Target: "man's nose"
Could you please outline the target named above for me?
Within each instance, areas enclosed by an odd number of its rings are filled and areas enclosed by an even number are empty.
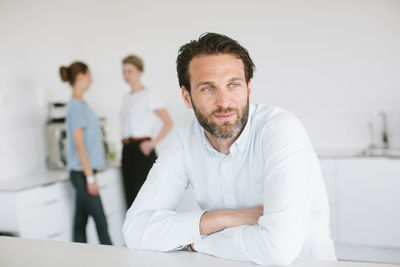
[[[216,100],[216,104],[221,107],[224,108],[225,108],[229,107],[230,103],[229,102],[229,92],[227,90],[223,89],[217,89]]]

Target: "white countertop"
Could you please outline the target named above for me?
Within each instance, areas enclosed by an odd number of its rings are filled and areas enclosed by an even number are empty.
[[[12,178],[0,179],[0,192],[13,192],[22,190],[37,186],[45,185],[50,184],[56,182],[64,181],[68,180],[69,176],[66,170],[58,170],[46,169],[44,170],[40,170],[34,173]],[[400,149],[393,149],[397,154],[392,153],[392,156],[361,156],[359,151],[358,156],[355,150],[317,150],[316,152],[319,158],[323,159],[326,158],[354,158],[375,159],[379,158],[383,159],[386,158],[394,160],[400,160]],[[110,162],[99,170],[100,171],[104,170],[108,168],[120,168],[120,163],[118,160],[114,162]],[[390,152],[391,150],[387,150]]]
[[[155,252],[131,250],[124,247],[97,245],[51,241],[26,239],[11,237],[4,237],[0,236],[0,249],[1,253],[0,262],[0,266],[11,267],[21,266],[34,267],[55,267],[72,266],[77,267],[82,266],[111,267],[137,267],[146,266],[181,267],[211,267],[215,266],[230,267],[242,267],[259,266],[252,263],[235,261],[222,259],[198,253],[178,251],[174,252]],[[345,262],[309,261],[300,262],[300,261],[290,266],[297,267],[399,267],[399,265]]]
[[[22,176],[4,179],[0,179],[0,192],[6,192],[10,191],[12,192],[27,189],[32,187],[50,184],[56,182],[60,182],[65,181],[69,179],[69,175],[67,171],[62,169],[58,170],[52,169],[43,169],[31,174],[27,174]],[[100,171],[104,170],[108,168],[115,168],[119,167],[119,162],[111,162],[98,170]]]
[[[68,179],[68,173],[64,170],[41,170],[35,173],[13,178],[11,178],[0,180],[0,191],[17,191],[22,190],[36,186],[44,185],[56,182],[64,181]]]
[[[338,150],[326,150],[316,149],[316,153],[320,158],[323,157],[355,157],[362,151],[360,150],[351,150],[353,149],[346,150],[342,149]]]
[[[316,153],[319,158],[375,158],[383,158],[400,159],[400,148],[389,148],[387,149],[316,149]]]

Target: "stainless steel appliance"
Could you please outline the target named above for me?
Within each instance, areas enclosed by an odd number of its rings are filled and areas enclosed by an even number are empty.
[[[48,104],[48,122],[63,122],[65,121],[66,111],[66,103],[60,102],[52,102]]]
[[[55,122],[49,121],[46,127],[47,153],[47,164],[49,168],[56,169],[65,169],[67,165],[67,140],[66,127],[65,123],[62,119],[61,122]],[[102,132],[105,155],[108,155],[109,153],[106,131],[106,120],[101,117],[100,122]]]
[[[64,122],[58,123],[51,123],[47,124],[46,129],[47,151],[47,163],[49,168],[57,168],[61,169],[66,168],[67,160],[67,147],[66,130],[66,126]]]

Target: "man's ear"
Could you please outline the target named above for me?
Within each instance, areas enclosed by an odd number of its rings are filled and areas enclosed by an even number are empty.
[[[191,109],[192,107],[191,99],[189,91],[187,90],[185,86],[182,86],[181,89],[182,96],[186,106]]]
[[[252,90],[251,87],[251,79],[248,83],[248,92],[249,98],[250,100]]]
[[[251,81],[249,81],[248,85],[247,83],[247,88],[249,88],[249,98],[251,94]]]

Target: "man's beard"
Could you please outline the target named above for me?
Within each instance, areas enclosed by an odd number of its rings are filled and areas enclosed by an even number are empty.
[[[239,134],[246,124],[248,119],[249,109],[249,101],[248,98],[246,104],[242,110],[229,108],[224,109],[220,108],[214,111],[208,115],[203,113],[197,108],[192,99],[192,106],[196,117],[201,126],[209,133],[213,136],[217,138],[221,138],[225,139],[232,138]],[[230,113],[235,112],[237,119],[233,123],[228,121],[224,122],[222,125],[218,125],[211,120],[214,115],[218,113]]]

